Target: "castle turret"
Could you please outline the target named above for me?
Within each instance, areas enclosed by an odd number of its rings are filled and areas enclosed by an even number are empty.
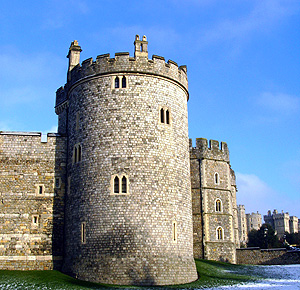
[[[74,67],[80,63],[80,52],[82,51],[80,45],[79,47],[78,42],[79,41],[75,40],[71,43],[69,50],[69,54],[68,52],[67,58],[69,58],[68,75],[68,81],[69,79],[69,73]]]
[[[61,121],[60,129],[66,131],[68,138],[68,189],[66,197],[65,222],[65,253],[63,271],[84,280],[113,284],[126,284],[155,285],[187,283],[197,279],[197,275],[193,256],[192,211],[188,146],[188,132],[187,103],[188,97],[186,67],[179,67],[173,60],[166,63],[163,57],[155,56],[148,60],[146,36],[141,41],[137,35],[135,42],[135,57],[130,57],[128,53],[116,53],[114,59],[107,54],[98,56],[95,61],[90,58],[77,65],[78,60],[70,63],[68,83],[57,91],[56,111]],[[69,56],[79,55],[80,48],[75,42],[71,46]]]
[[[238,205],[237,210],[238,208],[238,220],[239,236],[240,244],[244,246],[246,246],[246,244],[248,240],[247,220],[246,218],[245,207],[244,205]]]
[[[229,157],[229,151],[226,143],[221,142],[221,147],[219,142],[215,140],[210,140],[208,144],[207,139],[201,138],[196,138],[196,147],[192,147],[192,142],[190,141],[191,182],[192,186],[193,213],[194,231],[194,252],[195,258],[203,258],[212,260],[227,261],[234,263],[236,262],[236,247],[239,246],[238,235],[236,195],[235,175],[230,166]]]
[[[148,44],[145,34],[142,38],[142,40],[140,40],[139,35],[136,35],[134,43],[135,48],[134,55],[136,57],[144,57],[148,59]]]

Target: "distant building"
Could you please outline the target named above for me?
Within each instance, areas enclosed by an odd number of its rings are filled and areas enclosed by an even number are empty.
[[[272,215],[270,210],[269,210],[267,215],[264,215],[264,221],[272,226],[279,237],[283,236],[285,232],[291,233],[295,233],[299,232],[299,219],[295,216],[289,216],[288,212],[284,213],[283,210],[280,214],[275,208]]]
[[[268,210],[267,215],[264,215],[264,222],[272,226],[275,231],[275,228],[273,216],[271,213],[271,210]]]
[[[246,244],[248,240],[247,222],[245,210],[245,206],[243,205],[239,205],[237,206],[238,220],[238,226],[239,236],[239,240],[241,244]]]
[[[289,223],[290,233],[298,233],[299,229],[298,231],[298,218],[295,216],[290,216]]]
[[[247,223],[247,227],[249,233],[252,229],[259,230],[262,224],[262,216],[257,210],[257,213],[246,214]]]

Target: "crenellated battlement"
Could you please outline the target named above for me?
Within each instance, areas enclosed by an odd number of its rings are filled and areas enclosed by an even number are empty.
[[[56,93],[56,107],[60,105],[67,100],[69,90],[77,83],[97,76],[115,74],[124,74],[128,75],[133,74],[143,74],[161,77],[169,79],[177,83],[184,88],[188,96],[188,89],[187,70],[186,66],[179,66],[176,62],[169,60],[166,62],[164,57],[153,55],[152,59],[148,59],[147,43],[145,35],[141,41],[137,35],[135,41],[135,50],[134,57],[130,56],[129,52],[123,52],[115,53],[115,55],[112,59],[109,54],[98,55],[94,61],[92,57],[85,60],[80,64],[79,62],[81,49],[77,41],[72,42],[69,52],[68,57],[70,61],[68,75],[68,80],[65,86],[58,89]],[[73,45],[76,42],[76,46]]]
[[[190,152],[191,158],[205,159],[203,158],[210,159],[219,160],[229,162],[229,152],[228,148],[227,143],[223,142],[219,143],[219,141],[213,140],[208,140],[204,138],[196,138],[196,147],[192,147],[192,139],[190,139]]]
[[[69,85],[72,85],[82,79],[99,75],[121,73],[135,73],[133,74],[141,73],[162,76],[173,80],[181,84],[186,90],[188,89],[187,74],[186,66],[180,66],[179,68],[176,62],[170,60],[166,63],[164,58],[153,54],[152,59],[146,59],[139,57],[130,57],[129,52],[119,52],[121,53],[116,53],[114,58],[110,58],[110,54],[98,55],[95,61],[91,58],[84,60],[79,66],[79,64],[71,70],[70,74],[71,74]]]

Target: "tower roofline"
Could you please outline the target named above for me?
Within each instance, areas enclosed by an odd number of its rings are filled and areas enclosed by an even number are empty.
[[[229,152],[228,147],[226,142],[221,142],[214,140],[208,140],[204,138],[196,138],[196,147],[192,147],[192,139],[190,139],[190,150],[191,156],[194,156],[194,158],[203,159],[212,159],[222,161],[229,162]]]
[[[157,76],[169,79],[175,82],[183,88],[187,95],[187,101],[189,98],[188,90],[187,69],[185,65],[179,67],[176,62],[169,60],[166,62],[164,57],[153,55],[152,59],[148,59],[148,42],[145,35],[143,36],[141,41],[138,35],[136,35],[134,43],[134,57],[130,57],[129,52],[117,52],[111,59],[110,54],[98,55],[94,61],[92,57],[85,60],[80,64],[80,52],[82,51],[76,40],[72,42],[68,53],[69,65],[67,83],[64,87],[64,92],[62,95],[62,89],[59,89],[56,104],[56,106],[67,99],[68,91],[75,83],[84,80],[102,75],[115,74],[148,74],[152,76]]]

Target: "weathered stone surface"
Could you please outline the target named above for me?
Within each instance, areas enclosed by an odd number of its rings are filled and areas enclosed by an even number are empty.
[[[85,280],[114,284],[162,285],[188,283],[198,278],[193,257],[236,262],[235,248],[238,244],[235,174],[230,167],[227,144],[212,140],[209,146],[207,140],[200,138],[196,140],[196,148],[189,147],[187,110],[188,90],[187,71],[185,66],[179,67],[173,60],[166,63],[163,57],[154,56],[149,61],[146,38],[137,36],[135,42],[135,56],[130,58],[129,53],[116,53],[114,59],[107,55],[98,56],[96,60],[87,59],[80,65],[80,47],[76,41],[72,43],[68,54],[69,64],[67,83],[57,90],[55,111],[58,116],[58,134],[48,134],[48,142],[42,144],[40,133],[0,132],[0,175],[1,179],[0,228],[0,268],[25,270],[58,268],[63,262],[63,271],[75,277]],[[216,211],[216,199],[220,200],[220,211]],[[222,228],[221,239],[217,235],[217,228]]]
[[[300,264],[300,251],[289,251],[286,249],[270,249],[248,248],[244,248],[242,249],[237,249],[237,263],[240,264],[263,265],[277,265],[296,264]]]
[[[59,114],[67,114],[67,118],[59,119],[66,124],[59,124],[59,128],[67,128],[68,136],[68,167],[69,193],[66,197],[65,220],[65,254],[63,271],[81,279],[113,284],[172,284],[185,283],[198,279],[193,258],[192,211],[190,180],[187,107],[188,96],[186,72],[173,63],[167,64],[162,59],[154,58],[154,62],[149,61],[146,53],[131,60],[128,54],[117,54],[115,59],[100,56],[95,64],[90,59],[83,62],[80,68],[75,67],[71,74],[71,80],[65,87],[68,105]],[[116,175],[128,177],[128,192],[124,194],[113,194],[113,178]],[[80,162],[74,162],[74,147],[81,145],[82,156]],[[169,121],[161,122],[160,110],[169,111]],[[83,222],[86,238],[83,243],[81,233]],[[120,88],[115,88],[115,80],[118,76]],[[125,78],[125,88],[121,87],[122,78]],[[176,227],[176,237],[174,242],[174,222]]]
[[[35,269],[53,269],[61,264],[63,252],[63,235],[65,172],[65,138],[56,134],[48,134],[47,142],[41,142],[41,133],[6,132],[0,132],[0,199],[0,269],[30,270]],[[59,187],[55,187],[55,178],[60,180]]]
[[[239,236],[239,240],[241,245],[246,246],[246,244],[248,240],[248,235],[247,222],[245,210],[245,206],[243,205],[238,205],[237,210],[238,208],[238,220]]]
[[[208,147],[208,140],[199,137],[196,141],[196,147],[192,147],[192,143],[190,140],[190,158],[193,211],[194,231],[194,254],[195,258],[202,258],[220,261],[228,261],[232,263],[236,263],[236,247],[239,246],[236,199],[236,188],[234,171],[231,169],[229,161],[229,151],[226,143],[222,142],[220,147],[218,141],[211,140]],[[220,202],[220,207],[216,208],[216,202]]]

